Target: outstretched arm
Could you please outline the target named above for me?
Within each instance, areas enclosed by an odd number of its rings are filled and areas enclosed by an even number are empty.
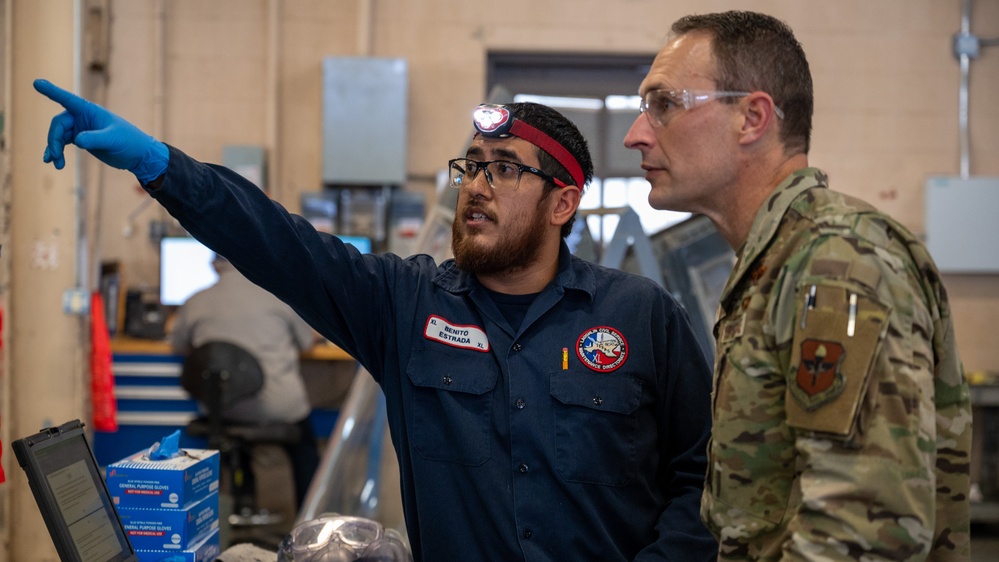
[[[33,81],[37,91],[63,106],[65,110],[53,118],[49,128],[47,144],[43,158],[44,162],[53,164],[58,170],[65,167],[64,149],[67,144],[74,144],[86,150],[107,165],[132,172],[142,184],[146,184],[161,176],[167,168],[169,153],[165,144],[157,140],[125,120],[102,107],[86,100],[43,79]]]

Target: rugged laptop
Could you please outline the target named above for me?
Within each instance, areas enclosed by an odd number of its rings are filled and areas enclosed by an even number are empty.
[[[83,430],[84,424],[77,419],[57,427],[47,428],[34,435],[15,440],[12,446],[19,464],[26,473],[30,486],[61,560],[65,562],[138,562],[138,558],[128,539],[125,529],[113,505],[104,479]]]

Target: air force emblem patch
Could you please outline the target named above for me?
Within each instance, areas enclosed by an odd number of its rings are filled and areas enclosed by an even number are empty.
[[[590,369],[599,372],[610,372],[619,368],[625,363],[628,353],[627,344],[622,334],[615,329],[608,327],[595,327],[586,331],[578,338],[576,348],[578,358]]]
[[[840,368],[845,356],[845,351],[842,345],[836,342],[812,339],[806,339],[801,344],[801,358],[796,375],[795,383],[790,389],[795,398],[805,410],[811,411],[839,396],[843,392],[845,380]]]

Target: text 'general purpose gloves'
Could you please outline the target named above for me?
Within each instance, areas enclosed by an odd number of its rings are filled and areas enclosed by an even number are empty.
[[[57,169],[62,169],[65,165],[64,151],[65,145],[71,143],[88,151],[107,165],[132,172],[142,184],[146,184],[161,176],[166,170],[169,158],[168,147],[125,120],[102,107],[54,85],[45,79],[34,80],[34,86],[37,91],[63,106],[66,110],[53,118],[48,133],[48,142],[43,158],[44,162],[54,164]]]

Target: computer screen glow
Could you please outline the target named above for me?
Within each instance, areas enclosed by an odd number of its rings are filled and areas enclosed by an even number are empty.
[[[167,306],[180,306],[195,293],[214,284],[219,278],[212,265],[215,253],[195,239],[188,237],[166,237],[161,240],[160,249],[160,303]]]

